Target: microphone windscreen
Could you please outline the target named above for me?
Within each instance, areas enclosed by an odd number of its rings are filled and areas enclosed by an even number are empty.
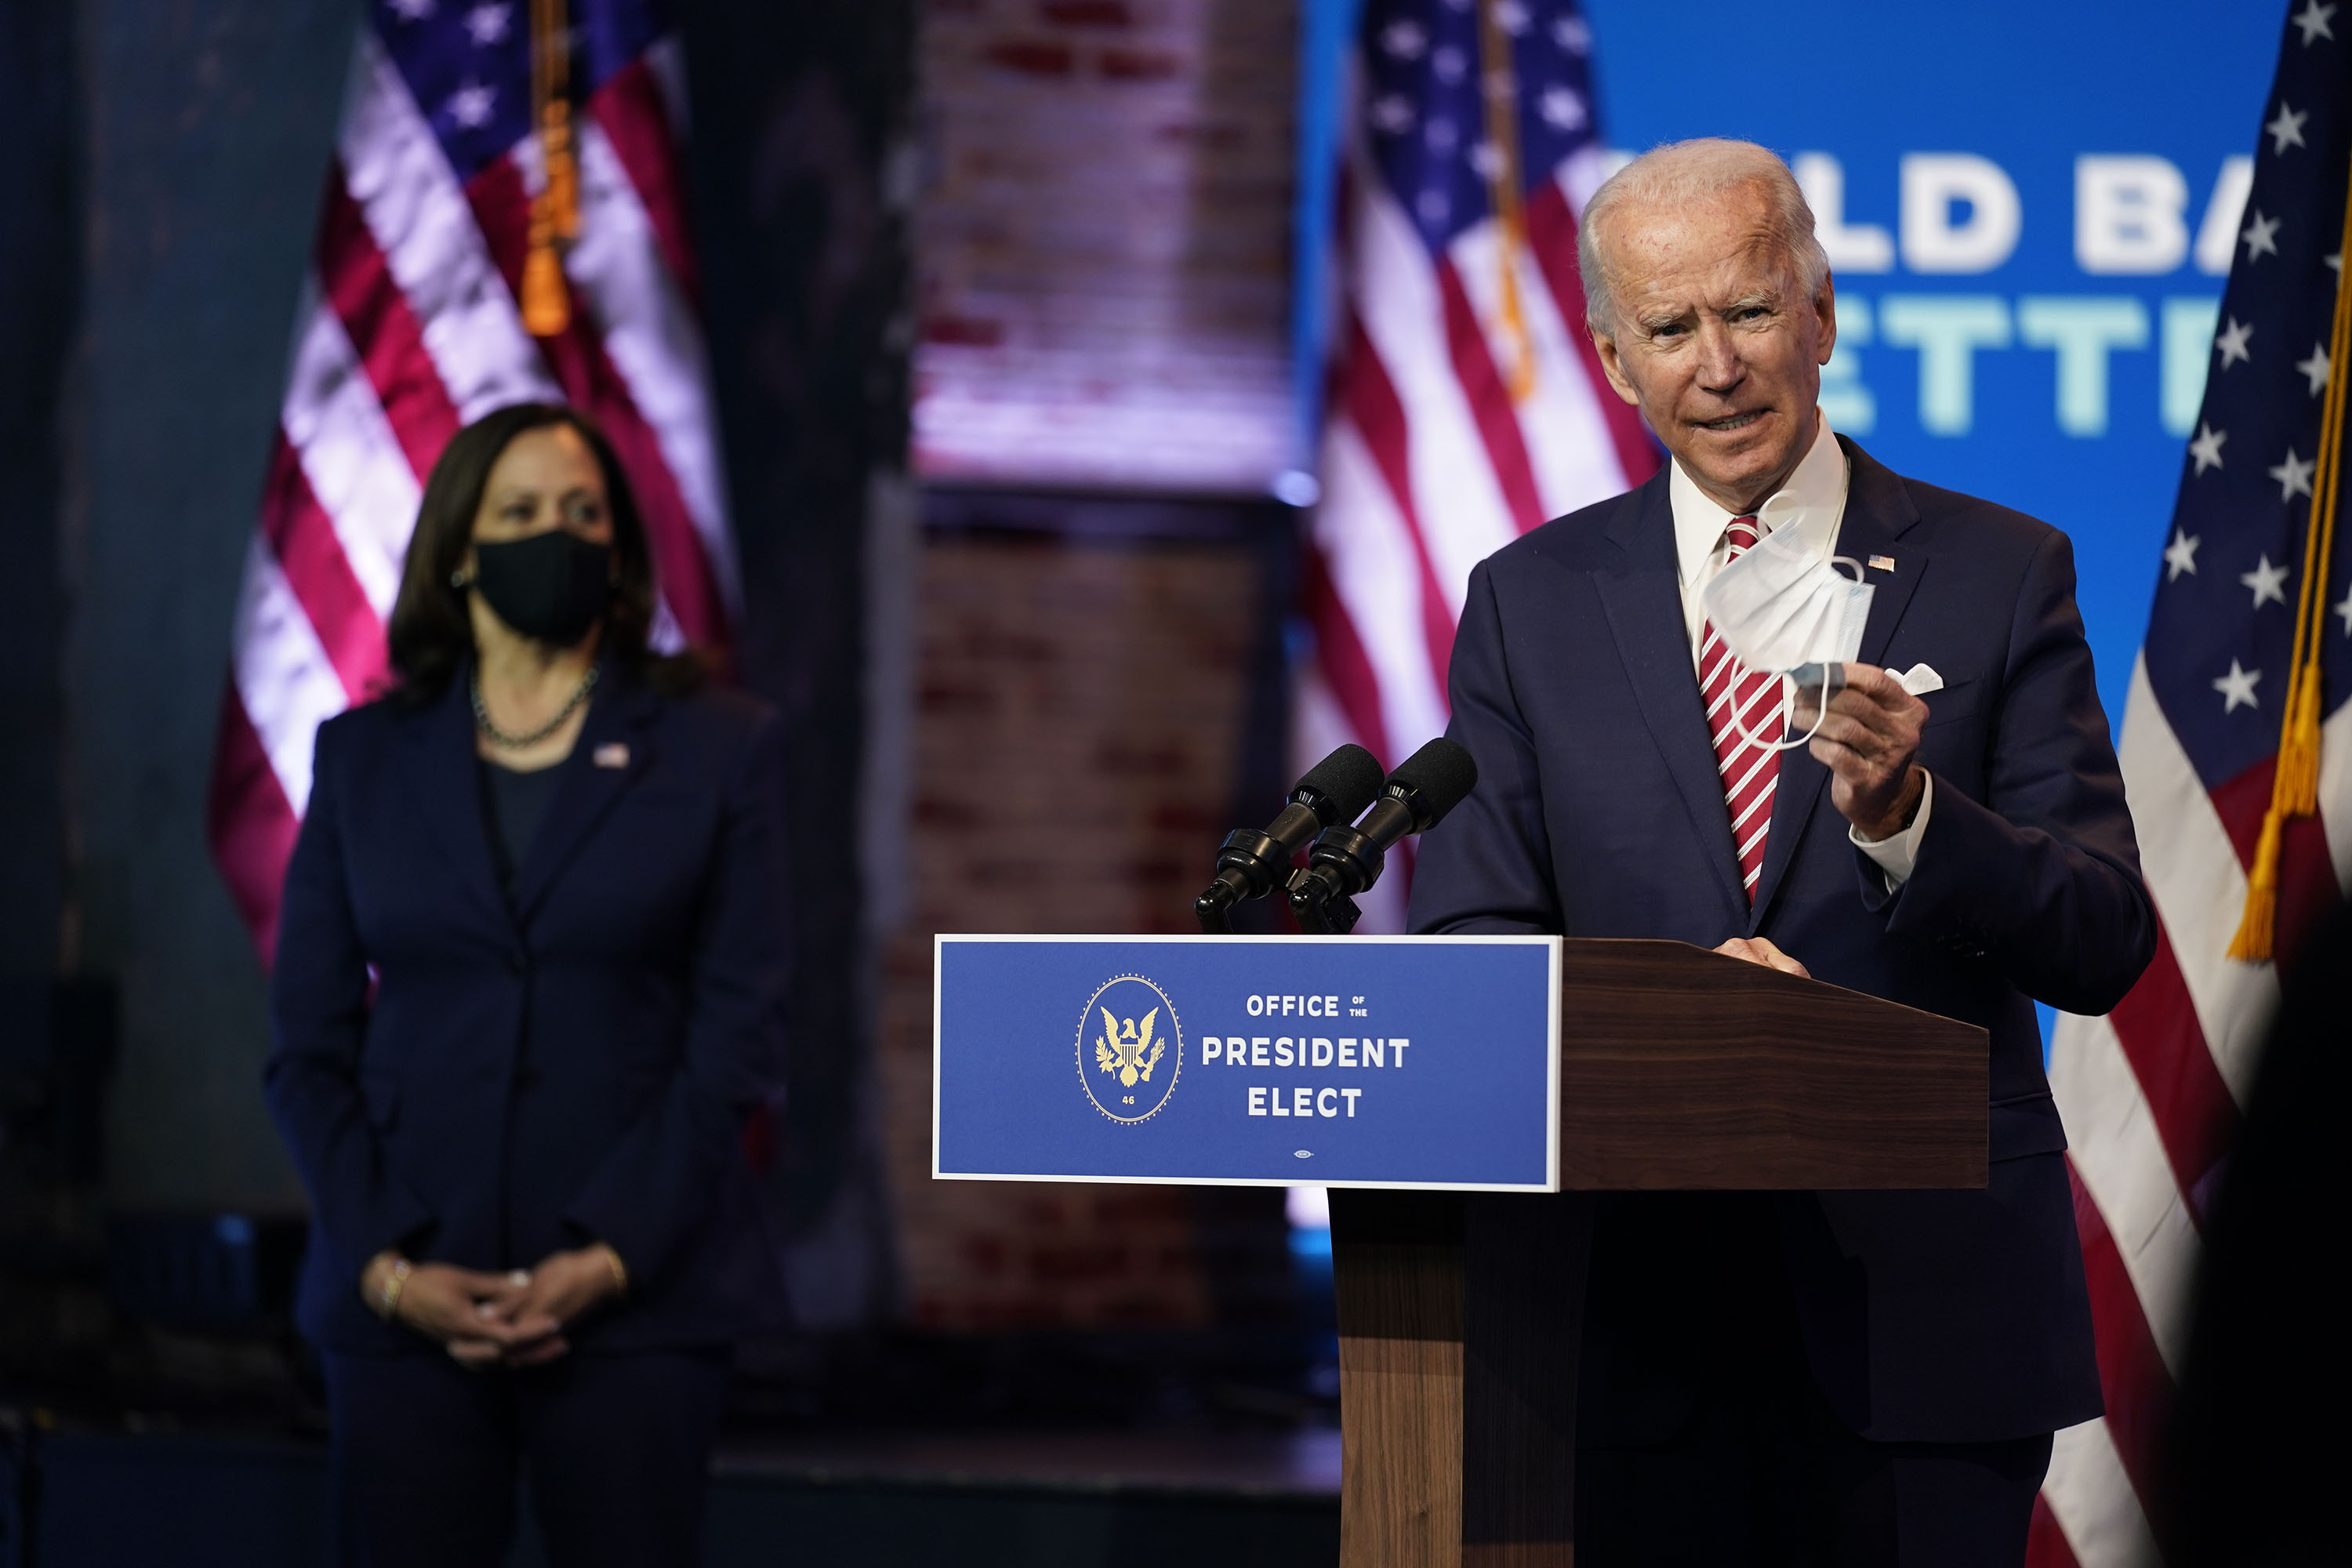
[[[1336,749],[1300,778],[1293,793],[1310,790],[1324,797],[1327,803],[1317,814],[1326,826],[1353,822],[1375,799],[1383,784],[1382,769],[1377,759],[1363,747],[1349,742]]]
[[[1428,742],[1397,768],[1388,781],[1390,787],[1401,786],[1408,793],[1424,830],[1444,816],[1472,791],[1478,778],[1475,760],[1465,748],[1442,736]]]

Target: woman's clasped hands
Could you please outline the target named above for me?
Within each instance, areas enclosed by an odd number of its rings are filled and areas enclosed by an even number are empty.
[[[471,1368],[539,1366],[568,1352],[567,1327],[625,1291],[627,1276],[615,1251],[602,1242],[589,1247],[551,1254],[530,1270],[491,1273],[438,1262],[410,1263],[391,1250],[378,1255],[362,1272],[360,1287],[366,1300],[383,1317],[444,1344],[452,1357]]]

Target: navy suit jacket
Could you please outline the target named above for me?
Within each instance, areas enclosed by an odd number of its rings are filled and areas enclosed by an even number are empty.
[[[1801,748],[1783,753],[1757,897],[1746,900],[1682,610],[1667,477],[1532,531],[1474,571],[1451,664],[1452,736],[1476,757],[1477,790],[1423,841],[1410,906],[1415,931],[1516,931],[1675,939],[1710,948],[1735,935],[1766,936],[1825,981],[1981,1026],[1990,1033],[1990,1170],[1985,1192],[1784,1194],[1776,1204],[1780,1250],[1814,1377],[1845,1422],[1874,1439],[1979,1442],[2049,1431],[2100,1414],[2101,1403],[2060,1122],[2045,1076],[2032,998],[2080,1014],[2105,1013],[2150,961],[2157,930],[2074,595],[2071,545],[2061,532],[2015,511],[1898,477],[1840,437],[1852,468],[1838,552],[1878,566],[1861,660],[1901,670],[1923,660],[1941,674],[1917,759],[1935,777],[1932,812],[1911,878],[1891,894],[1830,800],[1827,770]],[[1694,1391],[1675,1388],[1670,1345],[1612,1367],[1607,1343],[1587,1378],[1601,1430],[1632,1439],[1660,1435]],[[1594,1262],[1672,1282],[1670,1260],[1641,1258]],[[1596,1292],[1640,1290],[1639,1281],[1596,1279]]]
[[[630,1271],[629,1297],[572,1335],[577,1348],[615,1350],[721,1342],[781,1319],[782,1287],[740,1141],[744,1122],[781,1071],[784,975],[781,724],[755,700],[722,692],[668,699],[630,681],[611,661],[508,899],[493,868],[465,674],[428,706],[379,700],[320,728],[310,804],[287,877],[271,995],[274,1048],[265,1074],[269,1103],[311,1197],[315,1217],[297,1302],[299,1326],[327,1348],[365,1353],[422,1348],[425,1342],[373,1316],[356,1284],[365,1263],[385,1247],[474,1268],[505,1270],[599,1239],[614,1247]]]

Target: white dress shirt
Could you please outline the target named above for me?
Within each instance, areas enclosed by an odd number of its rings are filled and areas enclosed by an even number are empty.
[[[1850,467],[1826,420],[1817,415],[1817,435],[1784,488],[1766,500],[1756,514],[1759,536],[1793,527],[1825,557],[1834,552],[1847,498]],[[1696,672],[1706,618],[1701,594],[1728,558],[1727,527],[1736,517],[1708,498],[1675,461],[1670,465],[1669,489],[1684,615]],[[1883,841],[1866,841],[1850,826],[1849,839],[1883,869],[1891,890],[1909,879],[1931,811],[1932,774],[1923,776],[1923,795],[1910,826]]]

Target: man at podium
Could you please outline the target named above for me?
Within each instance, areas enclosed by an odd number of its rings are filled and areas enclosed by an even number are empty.
[[[1584,213],[1580,258],[1591,330],[1612,387],[1642,411],[1674,460],[1643,487],[1534,530],[1473,573],[1451,665],[1452,736],[1476,757],[1478,789],[1424,840],[1411,901],[1412,930],[1681,939],[1984,1026],[1991,1037],[1989,1186],[1980,1192],[1609,1194],[1599,1200],[1578,1388],[1577,1563],[2019,1563],[2054,1432],[2103,1408],[2058,1115],[2045,1079],[2033,1000],[2086,1015],[2108,1011],[2151,959],[2156,927],[2074,596],[2070,542],[2032,517],[1895,475],[1827,426],[1816,397],[1835,339],[1834,287],[1803,195],[1780,159],[1749,143],[1703,140],[1653,150],[1603,184]]]

